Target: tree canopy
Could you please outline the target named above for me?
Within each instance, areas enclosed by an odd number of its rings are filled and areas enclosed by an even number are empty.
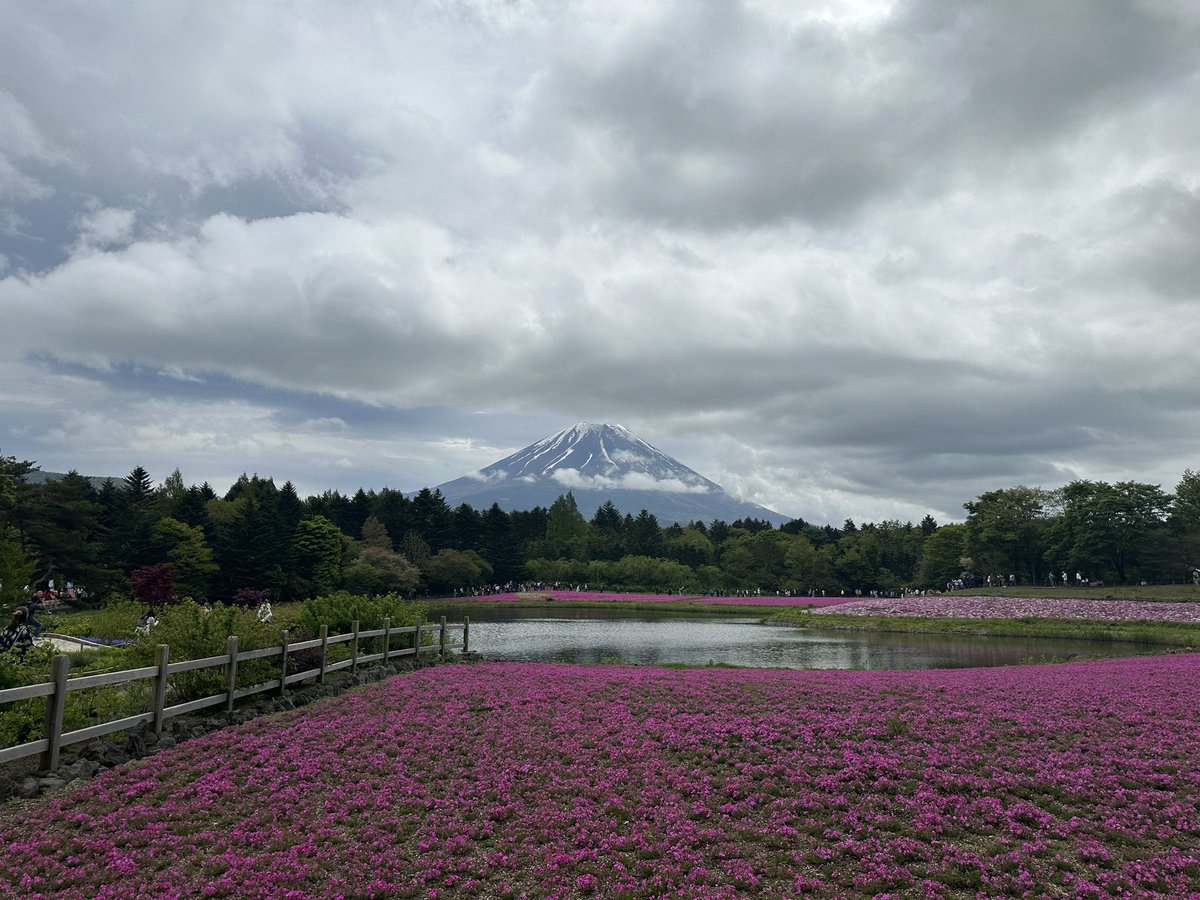
[[[219,601],[249,591],[283,599],[309,597],[332,590],[401,595],[448,593],[536,582],[636,590],[825,593],[943,589],[957,578],[971,575],[1040,584],[1062,571],[1079,572],[1092,581],[1171,581],[1185,579],[1200,561],[1200,475],[1188,469],[1172,494],[1153,484],[1078,480],[1054,490],[1020,485],[988,491],[965,503],[965,521],[940,525],[930,514],[919,522],[846,520],[840,528],[794,520],[779,528],[755,519],[663,525],[648,510],[622,511],[610,500],[588,514],[568,491],[547,508],[509,512],[494,504],[481,512],[464,503],[452,510],[438,491],[425,489],[411,496],[392,490],[329,491],[301,500],[291,482],[278,489],[272,477],[242,474],[220,498],[209,485],[189,485],[177,469],[156,488],[148,471],[138,466],[125,478],[99,487],[77,474],[35,483],[25,478],[37,465],[0,455],[0,601],[15,603],[29,590],[75,583],[95,601],[116,593],[148,595],[147,573],[156,573],[161,596],[165,566],[173,573],[172,596]]]

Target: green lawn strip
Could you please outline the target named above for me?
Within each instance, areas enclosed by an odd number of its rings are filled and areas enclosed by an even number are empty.
[[[1200,586],[1188,584],[1149,585],[1109,585],[1094,587],[1051,587],[1028,586],[965,589],[949,592],[945,596],[979,596],[1017,598],[1057,599],[1128,600],[1175,602],[1200,602]]]
[[[828,614],[813,616],[801,610],[785,609],[765,618],[764,623],[822,630],[874,631],[1002,637],[1032,637],[1145,643],[1176,647],[1200,648],[1200,625],[1146,621],[1112,622],[1108,621],[1022,618],[940,618],[905,616],[859,616]]]

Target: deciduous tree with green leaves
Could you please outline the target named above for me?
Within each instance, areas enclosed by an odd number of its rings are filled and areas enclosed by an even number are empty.
[[[344,568],[343,579],[347,589],[357,594],[384,594],[391,593],[408,594],[414,591],[420,583],[421,571],[403,556],[392,549],[392,541],[381,521],[371,515],[362,525],[363,540],[351,547],[351,558]]]
[[[1157,485],[1129,481],[1112,484],[1096,481],[1078,480],[1062,488],[1064,508],[1054,530],[1052,552],[1073,567],[1084,567],[1094,579],[1097,567],[1105,575],[1114,575],[1124,585],[1136,574],[1144,574],[1152,578],[1167,562],[1158,555],[1167,544],[1167,518],[1173,498]],[[1179,570],[1183,569],[1182,560],[1174,564]]]
[[[431,593],[436,594],[443,594],[478,586],[490,580],[492,572],[491,566],[475,550],[460,551],[447,548],[439,551],[427,560],[422,567],[422,573]]]
[[[1045,576],[1047,562],[1044,558],[1046,551],[1051,512],[1055,504],[1054,492],[1019,485],[1011,488],[983,493],[975,500],[963,504],[967,514],[963,553],[972,559],[981,572],[1006,576],[1014,573],[1026,583],[1040,584]]]
[[[950,523],[939,527],[925,538],[922,546],[917,578],[917,585],[923,588],[934,588],[940,590],[963,573],[963,560],[965,556],[965,542],[967,525],[958,523]]]
[[[1168,521],[1172,533],[1177,543],[1180,561],[1188,569],[1200,567],[1200,474],[1188,468],[1184,473],[1175,488],[1174,499]]]

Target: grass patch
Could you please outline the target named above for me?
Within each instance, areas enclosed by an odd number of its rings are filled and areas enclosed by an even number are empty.
[[[1200,602],[1200,586],[1180,583],[1160,585],[1108,585],[1096,587],[1042,587],[1032,586],[977,588],[949,592],[945,596],[979,596],[1017,598],[1057,599],[1064,598],[1100,600],[1128,600],[1178,602]]]

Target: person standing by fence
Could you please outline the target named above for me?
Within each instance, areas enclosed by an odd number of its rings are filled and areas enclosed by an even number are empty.
[[[0,634],[0,652],[13,650],[19,659],[24,659],[27,652],[33,645],[33,637],[27,622],[28,616],[28,611],[24,606],[14,612],[11,622]]]

